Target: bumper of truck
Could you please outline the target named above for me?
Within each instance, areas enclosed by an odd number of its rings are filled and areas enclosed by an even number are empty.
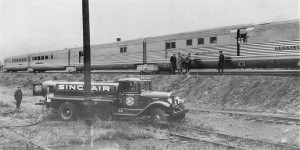
[[[183,109],[185,110],[181,110],[173,113],[172,116],[175,117],[186,113],[190,110],[188,109]]]

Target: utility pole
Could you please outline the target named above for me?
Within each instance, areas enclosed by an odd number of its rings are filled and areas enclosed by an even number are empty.
[[[240,33],[240,29],[237,29],[237,56],[240,56],[240,40],[241,36]]]
[[[84,48],[83,46],[84,56],[84,85],[85,111],[85,121],[88,126],[91,126],[93,123],[94,118],[92,106],[91,93],[91,65],[90,46],[90,37],[89,18],[89,0],[82,0],[82,7],[83,27],[83,42]]]

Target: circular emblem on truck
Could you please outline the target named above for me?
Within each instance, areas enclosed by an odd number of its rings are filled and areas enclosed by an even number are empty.
[[[132,97],[127,97],[126,99],[126,103],[128,106],[132,106],[134,103],[134,98]]]

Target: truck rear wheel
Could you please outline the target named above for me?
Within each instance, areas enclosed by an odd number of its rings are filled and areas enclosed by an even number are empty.
[[[167,124],[167,116],[165,112],[160,108],[154,108],[152,114],[151,121],[153,125],[153,126],[157,127],[161,127],[166,124]]]
[[[75,119],[76,116],[75,111],[75,105],[73,103],[69,102],[64,102],[66,103],[61,104],[59,108],[59,114],[61,118],[65,121],[67,121]]]

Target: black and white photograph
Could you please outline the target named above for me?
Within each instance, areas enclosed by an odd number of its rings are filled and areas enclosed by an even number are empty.
[[[0,0],[0,150],[300,150],[300,0],[294,0]]]

